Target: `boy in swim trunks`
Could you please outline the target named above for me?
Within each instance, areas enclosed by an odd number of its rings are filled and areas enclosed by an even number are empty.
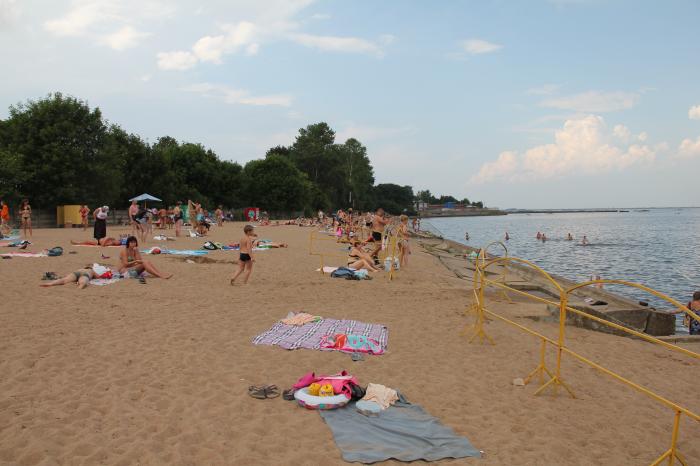
[[[254,240],[257,236],[254,232],[254,228],[251,224],[244,227],[244,235],[240,242],[240,256],[237,270],[230,280],[230,284],[234,285],[236,280],[241,273],[245,271],[244,279],[244,284],[247,284],[249,278],[252,272],[253,264],[255,259],[252,252],[253,248]]]

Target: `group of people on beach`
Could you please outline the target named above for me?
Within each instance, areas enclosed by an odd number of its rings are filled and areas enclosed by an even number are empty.
[[[25,237],[30,237],[33,235],[32,224],[32,209],[28,199],[24,198],[22,201],[18,209],[20,221],[20,229],[22,229]],[[0,237],[9,236],[12,230],[12,218],[9,206],[4,200],[0,200]]]

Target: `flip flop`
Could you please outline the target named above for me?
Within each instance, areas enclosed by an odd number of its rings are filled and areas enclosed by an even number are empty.
[[[146,279],[143,277],[139,277],[139,283],[142,284],[147,284]]]
[[[285,390],[284,391],[282,395],[283,399],[289,401],[294,401],[295,398],[294,397],[295,390],[292,388]]]
[[[274,398],[280,395],[278,387],[275,385],[265,385],[263,386],[250,386],[248,390],[248,394],[252,397],[258,399],[263,399]]]

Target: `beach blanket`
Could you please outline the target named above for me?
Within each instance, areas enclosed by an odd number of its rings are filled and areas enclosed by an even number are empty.
[[[338,269],[338,267],[324,266],[323,269],[323,273],[331,273]],[[322,271],[321,270],[320,268],[315,270],[318,272]]]
[[[158,248],[161,252],[155,254],[183,255],[207,255],[209,251],[205,250],[180,250],[172,249]],[[141,253],[148,254],[153,254],[153,248],[146,250],[141,250]]]
[[[122,280],[122,278],[101,279],[99,277],[98,279],[94,279],[90,280],[89,284],[92,285],[99,286],[103,286],[112,284],[118,282]]]
[[[332,431],[337,446],[340,450],[344,460],[348,462],[372,463],[393,459],[406,462],[419,460],[432,461],[448,458],[481,457],[480,452],[474,448],[466,437],[459,436],[450,428],[441,424],[439,420],[429,414],[420,406],[406,402],[402,396],[399,401],[376,416],[366,416],[358,412],[353,401],[341,409],[317,411]]]
[[[12,252],[10,253],[4,253],[0,254],[0,256],[5,257],[27,257],[31,258],[38,257],[48,257],[48,254],[45,252],[38,253],[26,252]]]
[[[353,320],[322,319],[318,321],[299,326],[291,325],[286,325],[280,321],[276,323],[268,330],[257,336],[253,340],[254,345],[276,345],[289,350],[301,348],[326,351],[340,351],[340,349],[321,347],[325,336],[329,335],[344,334],[362,335],[376,342],[382,352],[386,351],[388,340],[388,330],[386,326],[378,324],[365,323]]]

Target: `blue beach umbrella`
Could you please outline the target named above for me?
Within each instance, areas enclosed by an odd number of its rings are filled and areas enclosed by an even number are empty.
[[[146,193],[145,193],[128,200],[131,201],[135,201],[139,202],[144,201],[144,206],[146,206],[146,201],[162,202],[162,200],[156,197]]]

